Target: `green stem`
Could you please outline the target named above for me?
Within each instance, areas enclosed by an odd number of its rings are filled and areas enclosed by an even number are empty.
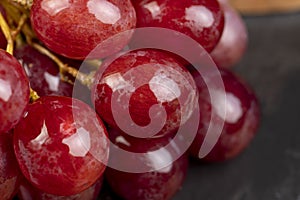
[[[65,64],[56,56],[50,51],[46,48],[39,44],[35,42],[33,42],[36,36],[30,25],[27,22],[29,14],[29,10],[25,8],[30,8],[32,4],[33,0],[1,0],[0,4],[5,8],[7,15],[11,18],[14,24],[19,24],[14,31],[11,31],[6,23],[6,28],[9,38],[8,38],[11,42],[13,46],[13,41],[16,40],[20,32],[22,32],[26,38],[26,42],[38,51],[43,54],[47,56],[51,59],[58,65],[61,77],[63,81],[73,84],[73,82],[68,76],[68,74],[80,81],[84,86],[90,87],[93,81],[94,76],[95,72],[93,70],[90,74],[85,74],[80,72],[76,69]],[[9,52],[14,48],[10,46]]]
[[[25,25],[28,18],[26,14],[23,14],[20,19],[18,23],[18,25],[16,29],[12,31],[11,35],[12,35],[13,40],[15,40],[17,36],[22,30],[23,26]]]
[[[70,67],[62,62],[60,59],[47,49],[39,44],[29,41],[28,43],[34,48],[51,59],[58,65],[60,72],[62,80],[70,83],[70,80],[65,76],[63,75],[66,73],[70,75],[78,80],[84,85],[88,87],[90,87],[93,82],[94,72],[89,73],[91,74],[86,74],[82,73],[76,69],[72,67]]]
[[[30,9],[33,3],[33,0],[9,0],[9,2],[11,2],[13,4],[17,4],[21,6],[25,9]]]
[[[31,88],[30,89],[30,98],[31,102],[33,102],[39,99],[41,97],[37,94],[38,93]]]
[[[26,23],[29,15],[29,12],[21,8],[19,7],[21,6],[16,6],[13,4],[12,4],[6,0],[1,0],[0,4],[5,8],[7,14],[12,20],[15,24],[18,24],[17,30],[20,25],[20,31],[22,31],[26,37],[32,38],[36,38],[36,36],[35,34],[28,23]],[[23,23],[21,22],[24,21]],[[27,17],[25,17],[26,15]]]
[[[12,55],[13,55],[14,43],[11,33],[11,31],[7,23],[2,14],[1,12],[0,14],[0,25],[3,33],[7,41],[7,46],[6,51]]]

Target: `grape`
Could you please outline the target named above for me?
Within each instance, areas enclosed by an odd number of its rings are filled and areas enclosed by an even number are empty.
[[[25,45],[15,50],[15,57],[18,59],[25,69],[29,78],[31,88],[37,92],[39,96],[56,95],[68,96],[71,97],[73,88],[71,84],[61,81],[59,70],[57,64],[48,57],[42,54],[29,45]]]
[[[4,51],[5,50],[0,49],[0,119],[1,123],[0,126],[0,133],[4,133],[8,131],[14,127],[18,122],[22,116],[29,102],[29,82],[27,77],[22,67],[18,61],[11,55]]]
[[[199,90],[200,123],[197,135],[193,143],[190,148],[190,152],[192,156],[197,157],[200,148],[204,140],[211,118],[211,110],[213,106],[216,110],[217,118],[212,118],[212,122],[220,124],[221,120],[225,122],[220,137],[218,141],[212,150],[203,160],[210,162],[219,162],[231,159],[237,156],[249,145],[257,131],[260,118],[260,111],[257,99],[252,89],[243,82],[236,75],[229,71],[224,69],[220,69],[221,76],[224,82],[226,98],[226,103],[224,106],[222,98],[223,94],[222,91],[216,90],[212,91],[215,97],[221,96],[219,100],[218,98],[211,100],[208,91],[199,74],[194,73],[195,80]],[[221,114],[223,109],[226,109],[226,115]],[[209,73],[204,75],[209,77]]]
[[[19,191],[18,196],[20,200],[96,200],[102,186],[103,178],[100,178],[100,179],[96,181],[96,183],[91,186],[87,189],[82,192],[81,193],[70,196],[59,196],[46,193],[38,189],[33,186],[27,181],[24,179],[21,184],[20,187]]]
[[[158,0],[154,1],[150,0],[133,0],[137,15],[137,27],[159,27],[168,28],[186,34],[195,40],[205,48],[209,52],[215,47],[221,36],[224,24],[224,15],[217,0],[187,0],[183,1],[179,0]]]
[[[170,54],[159,50],[144,49],[129,52],[122,55],[111,63],[107,62],[99,70],[92,87],[92,101],[95,105],[96,110],[103,119],[111,126],[119,129],[136,137],[148,138],[153,136],[158,137],[170,134],[177,130],[181,122],[185,122],[189,118],[194,107],[197,96],[196,87],[193,79],[189,72]],[[103,68],[105,72],[101,74]]]
[[[39,39],[51,50],[59,54],[71,58],[84,60],[88,55],[96,46],[112,36],[135,27],[136,23],[136,18],[135,11],[130,1],[131,0],[125,0],[121,1],[117,0],[83,0],[79,1],[57,0],[34,0],[31,10],[31,23]],[[108,43],[104,44],[99,51],[93,57],[101,58],[112,54],[120,50],[128,43],[130,35],[123,35],[123,37],[115,38]]]
[[[140,155],[135,159],[142,160],[152,166],[154,170],[143,173],[131,173],[122,171],[108,167],[105,173],[106,179],[114,192],[124,199],[129,200],[133,199],[146,200],[152,200],[171,199],[180,188],[185,178],[188,166],[188,159],[186,154],[182,155],[179,159],[175,160],[169,164],[162,168],[157,168],[161,163],[171,161],[174,157],[173,152],[166,150],[156,152],[154,151],[164,146],[172,138],[166,137],[155,139],[146,140],[144,139],[137,139],[129,136],[125,136],[115,129],[109,131],[111,140],[118,147],[131,152],[143,152],[146,154]],[[119,162],[126,163],[133,166],[137,165],[133,158],[124,158],[117,161]],[[115,156],[114,151],[111,151],[110,158],[112,160],[116,159]]]
[[[10,199],[14,196],[18,189],[21,177],[21,173],[18,167],[18,164],[15,157],[13,147],[13,137],[12,132],[7,132],[9,133],[4,133],[0,134],[0,191],[1,199],[5,200],[9,200]]]
[[[29,105],[25,116],[14,129],[14,147],[17,159],[23,174],[33,185],[44,192],[61,196],[67,196],[79,193],[91,186],[103,174],[108,157],[109,145],[106,130],[103,124],[94,111],[89,106],[78,100],[67,97],[57,96],[46,96],[41,98]]]
[[[213,59],[219,67],[228,68],[232,67],[239,62],[242,57],[245,53],[247,47],[248,41],[248,35],[246,27],[243,20],[237,11],[228,3],[225,2],[220,4],[223,7],[225,19],[225,23],[223,33],[219,42],[215,48],[211,53]]]

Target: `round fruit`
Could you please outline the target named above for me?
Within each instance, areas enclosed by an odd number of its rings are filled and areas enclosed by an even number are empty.
[[[78,100],[60,96],[46,96],[40,98],[29,106],[24,117],[14,129],[14,147],[17,159],[23,174],[35,187],[47,193],[63,196],[73,195],[81,192],[91,186],[103,174],[107,162],[109,151],[109,142],[105,127],[97,115],[89,106]]]
[[[15,56],[23,66],[29,78],[31,88],[38,93],[39,96],[56,95],[67,96],[71,97],[72,95],[73,86],[70,84],[62,81],[60,75],[59,70],[57,64],[48,57],[42,54],[29,45],[25,45],[15,50]]]
[[[235,65],[241,59],[245,52],[247,47],[248,41],[248,35],[246,27],[243,20],[239,14],[229,3],[224,2],[220,4],[224,10],[225,22],[223,33],[219,42],[215,48],[211,53],[213,59],[219,67],[229,68]]]
[[[150,0],[134,0],[133,5],[135,6],[137,17],[137,27],[157,27],[168,28],[186,34],[195,40],[205,48],[209,53],[215,47],[221,36],[224,24],[224,15],[217,0],[184,0],[186,1],[178,0],[158,0],[154,1]]]
[[[96,200],[102,186],[103,178],[100,178],[97,182],[87,189],[82,192],[81,193],[69,196],[59,196],[51,194],[46,193],[38,189],[31,185],[28,181],[24,180],[21,183],[20,188],[18,194],[18,198],[21,200]]]
[[[110,63],[109,61],[102,66],[96,75],[95,81],[92,88],[92,100],[98,113],[109,125],[135,137],[142,138],[159,137],[173,133],[179,128],[179,126],[187,121],[191,115],[192,111],[196,106],[197,94],[197,90],[192,76],[172,54],[162,51],[150,49],[142,49],[129,52],[122,55]]]
[[[191,155],[198,158],[199,150],[204,141],[210,121],[213,120],[213,123],[218,123],[221,125],[224,121],[224,126],[217,142],[211,152],[202,160],[213,162],[224,161],[235,157],[241,153],[248,145],[256,133],[259,125],[259,107],[257,99],[252,90],[242,82],[238,77],[228,70],[220,69],[221,76],[224,82],[225,91],[217,90],[212,91],[216,99],[210,99],[210,95],[205,84],[203,82],[199,74],[194,73],[195,80],[199,90],[200,119],[198,132],[194,141],[190,148]],[[211,118],[213,107],[216,112],[216,118]],[[224,91],[226,96],[226,101],[225,106],[221,97],[224,96]],[[226,108],[226,115],[222,111]],[[209,77],[209,73],[205,75]],[[218,99],[219,95],[220,99]]]
[[[4,51],[5,50],[0,49],[0,122],[1,120],[0,127],[0,133],[4,133],[12,129],[18,122],[22,116],[29,102],[29,95],[30,91],[29,88],[29,82],[27,77],[22,67],[18,61],[11,55]]]
[[[6,200],[8,200],[12,198],[18,190],[21,177],[21,173],[18,167],[18,164],[16,160],[13,148],[13,136],[11,132],[7,132],[9,133],[4,133],[0,134],[0,191],[1,199]]]
[[[31,10],[31,23],[39,39],[51,50],[61,55],[72,58],[84,60],[96,46],[113,36],[124,31],[134,28],[136,24],[136,18],[135,11],[130,1],[131,0],[84,0],[80,1],[58,0],[34,0]],[[112,54],[122,49],[127,43],[129,41],[130,35],[125,34],[120,37],[116,37],[112,39],[107,43],[103,44],[92,57],[102,58]]]
[[[136,154],[135,156],[119,159],[118,162],[122,162],[122,164],[132,165],[134,167],[139,164],[135,160],[142,160],[150,166],[151,165],[152,170],[147,172],[141,173],[127,172],[108,167],[105,173],[108,182],[114,192],[124,199],[129,200],[135,199],[144,200],[152,200],[171,199],[180,188],[186,176],[188,165],[188,158],[186,154],[182,155],[178,160],[174,159],[174,152],[166,150],[162,147],[172,139],[167,137],[156,139],[150,139],[150,140],[131,138],[133,137],[127,137],[115,130],[110,130],[110,136],[111,140],[116,146],[116,148],[121,148],[127,151],[134,152],[144,152],[144,154]],[[110,156],[110,161],[114,163],[115,155],[115,151],[112,150]],[[162,169],[160,166],[164,161],[166,165]],[[154,151],[158,149],[161,151]],[[176,147],[172,150],[175,151]]]

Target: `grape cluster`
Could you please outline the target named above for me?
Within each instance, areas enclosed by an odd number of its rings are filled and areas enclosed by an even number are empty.
[[[259,103],[252,89],[239,77],[230,70],[242,57],[247,47],[247,31],[239,14],[224,0],[82,0],[78,1],[64,0],[35,0],[31,1],[3,0],[0,4],[0,189],[1,199],[46,200],[90,200],[97,199],[104,179],[121,199],[157,200],[171,199],[183,184],[188,168],[189,157],[193,157],[202,162],[220,162],[232,159],[243,152],[257,132],[260,116]],[[200,70],[192,60],[165,48],[152,47],[151,33],[160,37],[161,45],[168,43],[173,48],[196,55],[202,64],[211,66]],[[177,39],[182,35],[192,41],[201,51],[190,49],[185,40]],[[138,38],[145,47],[139,48],[131,42]],[[171,31],[171,36],[165,39],[163,34],[166,30]],[[219,80],[222,87],[209,87]],[[146,34],[148,27],[155,31]],[[137,34],[141,31],[146,30],[144,34]]]

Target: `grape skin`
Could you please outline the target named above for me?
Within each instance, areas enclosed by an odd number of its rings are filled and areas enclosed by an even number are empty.
[[[245,53],[247,48],[248,42],[248,36],[247,29],[240,15],[229,3],[223,2],[221,5],[224,11],[225,19],[225,23],[223,33],[219,42],[211,53],[211,55],[217,66],[225,68],[230,68],[234,67],[234,65],[238,63]]]
[[[88,56],[95,47],[107,39],[121,32],[134,28],[136,24],[136,18],[135,11],[130,1],[131,0],[115,0],[101,1],[97,0],[69,1],[64,0],[54,1],[50,3],[46,0],[34,0],[31,10],[31,23],[38,37],[48,48],[57,53],[66,57],[83,60]],[[112,54],[122,49],[127,44],[130,37],[126,36],[112,41],[110,45],[105,48],[101,48],[93,57],[102,58]]]
[[[112,128],[109,132],[111,142],[116,145],[116,148],[120,148],[130,152],[143,152],[143,155],[132,154],[130,157],[122,158],[119,159],[115,151],[111,147],[110,161],[113,162],[118,158],[117,162],[125,163],[133,166],[138,165],[137,160],[141,160],[151,166],[152,170],[144,173],[124,172],[124,171],[108,167],[105,173],[105,176],[109,184],[114,192],[124,199],[129,200],[135,199],[144,200],[168,200],[173,197],[182,185],[185,179],[188,168],[188,157],[185,153],[176,160],[176,154],[173,150],[179,148],[180,148],[180,144],[174,144],[174,149],[164,149],[164,153],[155,151],[163,147],[173,139],[170,137],[165,137],[153,139],[146,139],[134,138]],[[171,163],[162,168],[158,166],[163,162]]]
[[[153,49],[142,49],[128,52],[119,57],[111,63],[105,61],[100,69],[106,69],[102,75],[100,70],[96,73],[96,77],[92,86],[92,101],[98,114],[111,126],[117,129],[133,134],[137,137],[152,137],[150,136],[160,137],[172,134],[177,131],[181,123],[184,123],[191,115],[192,110],[196,107],[197,91],[193,78],[180,61],[170,53]],[[164,120],[163,111],[157,111],[156,118],[156,124],[154,117],[150,117],[149,110],[155,105],[160,105],[160,110],[164,109],[166,115]],[[126,122],[122,128],[118,123],[116,117],[113,113],[113,109],[118,110],[118,118]],[[150,124],[150,128],[139,131],[132,126],[134,122],[139,128],[144,127]],[[159,122],[163,122],[161,129],[157,131]],[[120,109],[127,109],[129,112],[121,112]],[[125,100],[129,98],[128,102]]]
[[[201,78],[198,74],[194,74],[194,75],[199,92],[199,97],[200,117],[199,128],[196,136],[189,150],[190,154],[194,157],[198,158],[199,149],[204,141],[210,123],[219,124],[221,127],[221,122],[225,122],[221,134],[217,142],[209,154],[201,160],[209,162],[220,162],[232,159],[241,154],[248,146],[257,132],[259,126],[260,116],[260,108],[259,103],[253,90],[231,71],[224,69],[220,69],[221,76],[224,82],[226,98],[226,104],[222,104],[222,97],[211,100],[210,95],[206,86]],[[216,112],[216,117],[211,118],[212,111],[212,107],[214,107]],[[226,109],[226,114],[222,115],[220,111],[224,109]],[[221,91],[215,90],[211,92],[219,92]],[[209,76],[209,74],[205,74],[204,76]]]
[[[93,110],[86,104],[78,100],[67,97],[57,96],[44,96],[28,106],[26,115],[14,129],[14,148],[18,163],[24,176],[37,188],[47,193],[63,196],[73,195],[81,192],[91,186],[104,172],[108,158],[109,146],[106,129],[101,121]]]
[[[150,0],[134,0],[133,3],[135,7],[137,15],[137,27],[159,27],[171,29],[185,34],[193,39],[203,46],[208,52],[211,52],[218,42],[222,33],[224,25],[224,17],[223,12],[217,0],[186,0],[182,1],[178,0],[158,0],[154,1]],[[178,41],[174,41],[176,44]]]
[[[21,183],[18,195],[19,200],[96,200],[100,191],[101,187],[102,189],[103,178],[102,176],[99,180],[97,180],[95,184],[94,184],[90,187],[82,192],[81,193],[69,196],[59,196],[51,194],[46,193],[38,189],[33,186],[27,181],[24,178]]]
[[[9,132],[0,134],[0,193],[1,199],[7,200],[12,198],[18,190],[21,178],[21,173],[16,159],[14,154],[13,145],[13,135],[11,131]]]

